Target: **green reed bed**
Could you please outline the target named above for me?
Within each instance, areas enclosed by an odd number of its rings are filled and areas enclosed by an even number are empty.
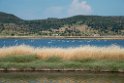
[[[33,69],[67,69],[65,68],[70,69],[80,69],[95,70],[95,71],[106,70],[113,71],[124,70],[124,60],[111,60],[107,59],[109,60],[105,59],[98,60],[96,59],[97,60],[93,59],[88,59],[72,60],[64,60],[56,56],[54,56],[44,59],[36,57],[36,55],[17,55],[15,56],[9,56],[1,57],[0,60],[0,68],[3,69],[11,69],[9,68],[24,69],[28,68]]]

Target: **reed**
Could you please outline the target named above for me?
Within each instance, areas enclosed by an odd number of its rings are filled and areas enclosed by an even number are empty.
[[[0,58],[2,57],[9,56],[30,55],[34,55],[40,59],[47,59],[51,57],[58,57],[64,60],[75,60],[90,59],[105,59],[124,60],[124,48],[118,47],[120,46],[116,46],[112,45],[114,46],[104,47],[88,46],[79,47],[71,48],[72,47],[68,48],[44,48],[46,47],[42,48],[36,48],[29,46],[23,45],[18,46],[6,47],[0,48]]]

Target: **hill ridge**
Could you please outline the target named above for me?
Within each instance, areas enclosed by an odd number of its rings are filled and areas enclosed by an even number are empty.
[[[62,18],[49,18],[45,19],[29,20],[24,20],[12,14],[4,13],[5,12],[0,12],[0,35],[35,35],[47,35],[49,36],[54,35],[71,36],[90,36],[95,34],[104,35],[124,35],[124,16],[97,16],[83,15],[79,15],[70,17]],[[61,30],[59,29],[64,29],[66,30]],[[81,29],[85,29],[84,31]]]

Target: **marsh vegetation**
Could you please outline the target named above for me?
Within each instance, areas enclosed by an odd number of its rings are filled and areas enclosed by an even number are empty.
[[[19,45],[21,46],[6,47],[0,48],[0,68],[6,69],[11,68],[23,69],[27,68],[36,69],[63,69],[67,68],[78,69],[85,69],[99,71],[104,70],[115,71],[124,70],[124,48],[123,48],[116,46],[103,47],[87,46],[80,47],[74,48],[36,48],[29,46],[23,45]]]

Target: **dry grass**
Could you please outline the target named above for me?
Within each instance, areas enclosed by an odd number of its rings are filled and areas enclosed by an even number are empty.
[[[120,60],[124,60],[124,48],[120,48],[119,46],[115,46],[103,47],[98,47],[88,46],[73,48],[34,48],[29,46],[23,45],[18,46],[8,47],[0,48],[0,57],[8,56],[13,55],[13,56],[16,55],[27,55],[28,53],[28,55],[32,54],[30,55],[34,54],[38,57],[42,59],[45,59],[53,56],[57,56],[65,60],[73,60],[88,59],[109,59]]]

